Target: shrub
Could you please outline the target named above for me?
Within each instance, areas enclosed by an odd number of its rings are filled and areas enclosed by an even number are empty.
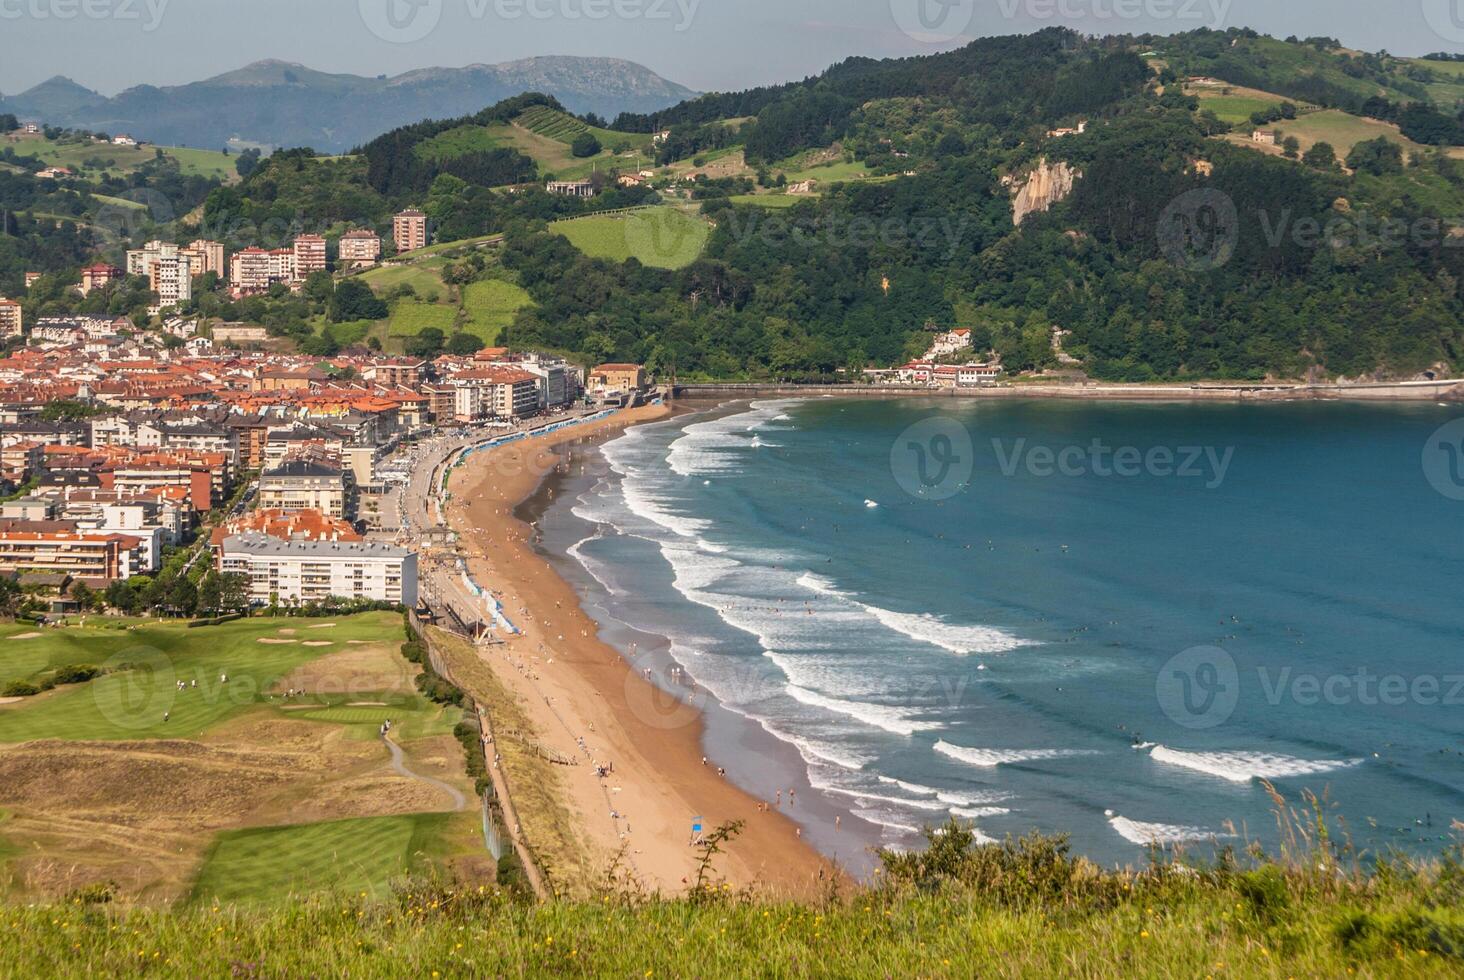
[[[14,681],[0,690],[0,696],[7,697],[27,697],[34,696],[40,693],[40,688],[25,681]]]
[[[53,684],[57,686],[71,684],[82,683],[91,680],[100,675],[101,671],[96,667],[89,665],[66,665],[58,669],[51,679]]]

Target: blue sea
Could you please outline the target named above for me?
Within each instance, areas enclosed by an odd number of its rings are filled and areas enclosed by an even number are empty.
[[[1106,864],[1142,864],[1150,844],[1278,843],[1269,783],[1294,807],[1316,793],[1338,833],[1366,852],[1442,850],[1452,819],[1464,818],[1464,501],[1435,435],[1459,410],[1430,405],[1260,404],[823,399],[729,403],[638,428],[578,456],[538,520],[539,545],[581,591],[604,636],[660,685],[706,711],[705,753],[737,783],[799,819],[807,839],[856,868],[867,867],[870,846],[915,847],[923,828],[959,816],[989,839],[1038,831],[1068,834],[1075,850]]]

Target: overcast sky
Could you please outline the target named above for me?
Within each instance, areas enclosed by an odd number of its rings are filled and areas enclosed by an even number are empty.
[[[1059,23],[1090,33],[1178,32],[1203,27],[1248,26],[1277,36],[1326,34],[1357,48],[1415,55],[1440,50],[1464,52],[1464,0],[0,0],[0,92],[15,93],[59,73],[110,95],[133,84],[185,84],[267,57],[299,62],[320,70],[370,75],[554,54],[613,56],[640,62],[672,80],[700,90],[735,89],[810,75],[849,55],[889,56],[931,52],[980,36],[1024,32]]]

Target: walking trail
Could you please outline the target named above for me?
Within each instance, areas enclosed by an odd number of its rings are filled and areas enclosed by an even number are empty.
[[[455,787],[443,781],[416,773],[406,766],[404,752],[388,735],[383,735],[382,739],[391,752],[393,769],[400,775],[432,786],[450,795],[454,802],[454,811],[463,811],[468,803],[463,793]]]

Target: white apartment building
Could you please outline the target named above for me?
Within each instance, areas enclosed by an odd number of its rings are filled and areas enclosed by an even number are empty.
[[[304,602],[334,597],[391,602],[415,608],[418,598],[417,555],[409,550],[372,542],[355,542],[286,540],[256,533],[227,537],[220,548],[220,571],[245,575],[249,579],[251,600],[257,604],[268,604],[273,597],[282,602]]]
[[[259,248],[247,248],[233,254],[230,264],[230,286],[237,292],[265,292],[273,284],[281,282],[289,283],[297,279],[294,250],[290,249],[267,250]]]
[[[190,260],[176,244],[153,240],[139,250],[128,250],[127,255],[127,271],[129,275],[141,275],[149,278],[149,288],[158,295],[158,301],[148,312],[155,315],[166,309],[179,307],[191,300],[192,268]]]

